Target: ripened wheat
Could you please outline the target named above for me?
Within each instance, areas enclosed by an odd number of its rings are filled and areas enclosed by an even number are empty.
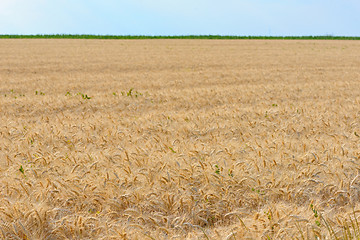
[[[359,67],[360,42],[356,41],[175,40],[2,40],[0,48],[0,239],[259,239],[344,239],[359,238],[360,156],[360,72]]]

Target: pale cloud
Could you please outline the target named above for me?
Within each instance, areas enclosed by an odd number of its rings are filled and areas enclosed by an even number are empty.
[[[72,16],[75,16],[74,12],[74,5],[70,5],[71,1],[65,0],[33,0],[29,1],[25,0],[5,0],[3,6],[3,2],[1,3],[0,18],[1,25],[0,26],[0,34],[8,33],[13,34],[26,34],[49,33],[58,33],[59,31],[66,32],[67,27],[71,26],[71,22]]]
[[[44,0],[33,0],[29,1],[25,0],[1,0],[0,16],[2,17],[5,16],[9,16],[13,14],[18,15],[21,13],[25,13],[40,7],[48,1]]]

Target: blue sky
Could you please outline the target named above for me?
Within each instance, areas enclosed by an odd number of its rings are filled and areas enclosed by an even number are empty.
[[[360,36],[360,0],[354,0],[131,0],[127,1],[117,0],[1,0],[0,7],[0,34],[68,34],[131,35],[206,35],[210,34],[231,35],[275,35],[279,36],[290,35],[327,35]]]

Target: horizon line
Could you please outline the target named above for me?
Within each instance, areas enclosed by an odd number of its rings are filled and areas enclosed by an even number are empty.
[[[84,34],[0,34],[0,39],[17,39],[21,38],[28,39],[26,38],[41,39],[286,39],[290,39],[317,40],[360,40],[360,36],[346,36],[324,35],[320,35],[288,36],[277,36],[255,35],[196,35],[137,35],[116,35],[108,34],[110,35]]]

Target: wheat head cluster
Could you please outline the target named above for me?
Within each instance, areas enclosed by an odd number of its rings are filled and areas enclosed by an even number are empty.
[[[0,40],[0,239],[299,239],[359,239],[360,158],[360,41],[242,40]]]

